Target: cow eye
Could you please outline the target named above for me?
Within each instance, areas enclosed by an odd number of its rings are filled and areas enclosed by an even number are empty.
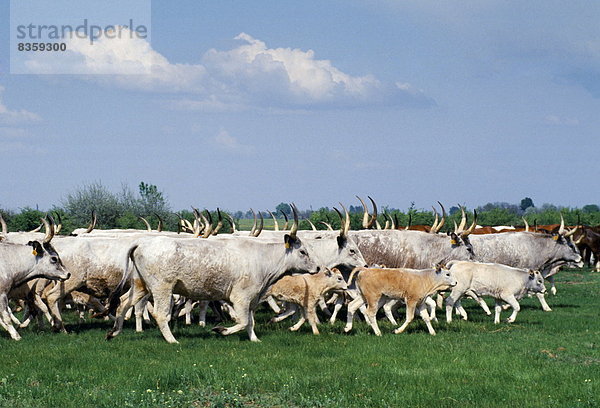
[[[305,250],[301,250],[299,251],[301,255],[306,256],[307,256],[307,252]]]
[[[356,251],[352,249],[351,250],[350,248],[349,253],[352,255],[356,254]]]
[[[52,256],[50,259],[50,262],[54,264],[58,262],[58,258],[56,256]]]

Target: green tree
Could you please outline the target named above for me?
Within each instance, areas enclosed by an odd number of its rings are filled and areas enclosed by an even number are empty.
[[[289,204],[282,202],[276,206],[276,212],[282,212],[289,216],[293,215],[292,214],[291,208]]]
[[[535,207],[532,199],[528,197],[526,197],[522,199],[520,203],[520,207],[521,211],[525,212],[529,207]]]

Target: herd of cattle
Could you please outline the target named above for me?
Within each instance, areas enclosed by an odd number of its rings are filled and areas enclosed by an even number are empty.
[[[348,210],[338,211],[341,228],[335,232],[327,223],[328,230],[299,231],[297,209],[292,205],[294,220],[288,231],[288,222],[280,229],[276,219],[274,230],[263,230],[262,214],[258,226],[256,221],[251,231],[238,231],[231,218],[231,234],[217,234],[224,226],[220,211],[217,225],[195,209],[195,223],[180,220],[180,232],[132,230],[96,230],[95,218],[88,228],[76,230],[69,236],[54,235],[60,228],[51,217],[42,220],[46,232],[9,232],[1,215],[2,231],[0,238],[0,325],[16,340],[21,339],[14,325],[24,327],[37,316],[38,325],[48,320],[55,331],[65,331],[61,310],[68,302],[94,309],[97,317],[114,318],[114,325],[107,335],[110,340],[122,331],[124,321],[134,310],[137,332],[151,314],[164,337],[170,343],[177,342],[169,327],[170,320],[185,314],[188,324],[193,306],[200,305],[200,323],[204,325],[209,305],[217,315],[227,312],[236,324],[229,327],[217,326],[213,330],[225,336],[246,329],[251,341],[259,341],[254,330],[254,314],[260,302],[267,302],[277,315],[274,322],[298,313],[299,321],[290,328],[297,331],[307,319],[314,334],[319,334],[317,309],[321,307],[333,323],[340,309],[347,304],[347,321],[344,331],[351,331],[355,312],[360,310],[375,333],[381,335],[377,322],[377,312],[382,306],[387,318],[396,326],[395,311],[401,302],[406,306],[405,321],[395,332],[403,332],[416,315],[424,320],[430,333],[435,334],[432,324],[436,310],[445,301],[447,322],[455,312],[468,319],[460,300],[465,295],[475,299],[487,313],[492,314],[482,296],[495,297],[495,323],[499,323],[501,309],[511,307],[513,311],[507,322],[513,322],[519,310],[518,300],[528,294],[535,294],[546,312],[551,310],[545,300],[544,278],[553,282],[553,275],[562,267],[584,266],[582,255],[591,254],[600,269],[600,230],[582,226],[565,227],[564,223],[537,227],[537,231],[512,227],[477,227],[476,214],[469,228],[464,211],[461,223],[450,232],[440,233],[446,217],[442,206],[441,221],[437,212],[433,225],[402,228],[387,214],[384,228],[377,222],[376,205],[372,216],[364,205],[363,230],[351,231]],[[23,308],[26,312],[21,322],[13,313],[11,307]],[[328,304],[334,304],[333,312],[329,314]]]

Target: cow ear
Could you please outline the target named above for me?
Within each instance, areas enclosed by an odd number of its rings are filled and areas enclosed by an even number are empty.
[[[529,270],[529,279],[534,279],[534,271],[530,269]]]
[[[450,235],[450,241],[451,245],[458,245],[458,239],[459,239],[457,235],[453,232],[451,232]]]
[[[328,268],[325,270],[325,274],[327,277],[331,277],[332,275],[332,270]]]
[[[296,243],[298,239],[294,238],[288,234],[285,234],[284,237],[284,241],[285,247],[286,249],[290,249],[292,245]]]
[[[32,255],[33,254],[35,256],[42,256],[44,252],[41,244],[37,241],[30,241],[26,244],[33,247]]]
[[[347,239],[346,237],[338,236],[337,237],[337,241],[339,248],[343,248],[346,245]]]

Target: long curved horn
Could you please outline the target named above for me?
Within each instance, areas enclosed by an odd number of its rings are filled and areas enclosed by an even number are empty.
[[[285,221],[285,223],[282,229],[284,231],[288,229],[288,224],[289,222],[287,214],[281,210],[280,211],[284,217]]]
[[[390,225],[391,217],[386,213],[388,212],[384,210],[383,215],[385,220],[385,224],[383,228],[384,230],[388,230],[389,229],[391,224]]]
[[[54,224],[53,226],[54,221],[51,216],[47,216],[52,221],[48,222],[45,218],[40,218],[45,228],[46,234],[43,240],[43,243],[49,243],[52,239],[53,238],[55,233],[54,228]]]
[[[257,217],[255,212],[251,207],[250,210],[252,212],[253,218],[253,225],[251,229],[249,234],[250,236],[254,236],[255,230],[256,232],[257,222]]]
[[[148,221],[143,217],[139,216],[138,218],[143,221],[146,226],[147,231],[150,232],[152,231],[151,227]]]
[[[233,218],[230,214],[226,213],[225,214],[229,221],[231,225],[232,229],[232,233],[236,233],[237,231],[237,230],[234,219]]]
[[[293,216],[294,220],[290,231],[290,237],[295,239],[298,229],[298,212],[296,206],[292,202],[291,207],[293,212]]]
[[[152,213],[158,218],[158,221],[157,232],[162,232],[163,228],[163,221],[161,217],[155,212],[156,213]]]
[[[472,233],[476,227],[477,223],[477,213],[475,209],[474,212],[474,217],[473,221],[471,225],[467,230],[462,232],[461,235],[462,238],[466,237]]]
[[[364,201],[358,196],[356,196],[359,201],[360,201],[362,206],[363,206],[363,217],[362,224],[363,228],[368,229],[369,227],[369,216],[367,207]]]
[[[270,215],[272,218],[274,222],[274,231],[279,231],[279,225],[277,220],[275,216],[271,211],[267,210],[267,211]]]
[[[560,217],[561,221],[558,233],[560,235],[564,235],[566,232],[564,223],[564,219],[562,214],[561,212]]]
[[[317,228],[316,227],[309,218],[306,218],[306,221],[310,224],[311,228],[313,231],[317,231]]]
[[[436,209],[432,206],[435,216],[434,221],[431,227],[430,232],[431,233],[436,233],[437,229],[437,226],[439,222],[439,215]]]
[[[97,215],[95,210],[92,210],[92,218],[91,222],[86,231],[86,233],[90,233],[95,227],[97,222]]]
[[[345,215],[344,221],[343,224],[343,230],[340,236],[347,237],[348,233],[350,229],[351,223],[350,215],[348,211],[345,206],[341,203],[340,204],[341,206],[344,211]]]
[[[192,230],[195,238],[198,238],[203,228],[201,219],[201,215],[198,209],[192,207],[193,211],[193,216],[194,214],[195,219]]]
[[[206,227],[202,235],[202,238],[208,238],[211,234],[213,230],[212,221],[212,217],[209,211],[205,209],[208,215],[208,220],[201,211],[200,215]]]
[[[212,235],[217,235],[220,230],[223,226],[223,220],[222,215],[219,208],[217,208],[218,220],[217,226],[216,226],[212,232]]]
[[[6,223],[1,213],[0,214],[0,223],[2,230],[2,234],[4,235],[8,234],[8,228]]]
[[[525,228],[525,232],[529,232],[530,231],[528,222],[527,221],[524,217],[522,217],[523,223],[524,221]]]
[[[320,224],[325,226],[326,227],[328,231],[333,231],[332,225],[330,223],[322,221],[319,221]]]
[[[410,226],[411,228],[412,220],[412,215],[409,211],[408,218],[408,222],[405,228],[403,229],[408,230],[409,230]]]
[[[260,223],[253,235],[254,237],[258,237],[262,231],[264,226],[264,219],[262,213],[262,211],[259,211],[258,214],[260,218]]]
[[[398,217],[397,218],[397,213],[395,213],[393,214],[394,222],[392,225],[392,229],[395,229],[400,227],[400,225]]]
[[[454,233],[457,234],[458,234],[458,226],[455,220],[453,220],[454,224]]]
[[[374,200],[369,196],[368,197],[368,198],[371,202],[373,206],[373,214],[369,222],[368,227],[367,229],[371,229],[374,224],[377,224],[377,206]],[[380,225],[377,229],[381,229]]]
[[[59,234],[62,228],[62,218],[59,212],[55,212],[56,216],[58,220],[58,224],[56,225],[55,226],[55,235]]]
[[[28,232],[31,233],[37,232],[41,231],[41,230],[44,225],[43,223],[41,224],[36,228]]]
[[[438,200],[438,203],[440,206],[442,210],[442,216],[441,220],[436,229],[435,233],[438,233],[445,224],[446,218],[447,217],[444,206]]]
[[[460,207],[462,216],[461,217],[461,221],[458,227],[459,232],[462,232],[464,229],[466,225],[467,219],[466,220],[466,215],[464,207],[461,205],[458,206]]]
[[[578,231],[579,227],[579,225],[577,225],[577,226],[565,234],[565,238],[571,237],[572,236]]]

